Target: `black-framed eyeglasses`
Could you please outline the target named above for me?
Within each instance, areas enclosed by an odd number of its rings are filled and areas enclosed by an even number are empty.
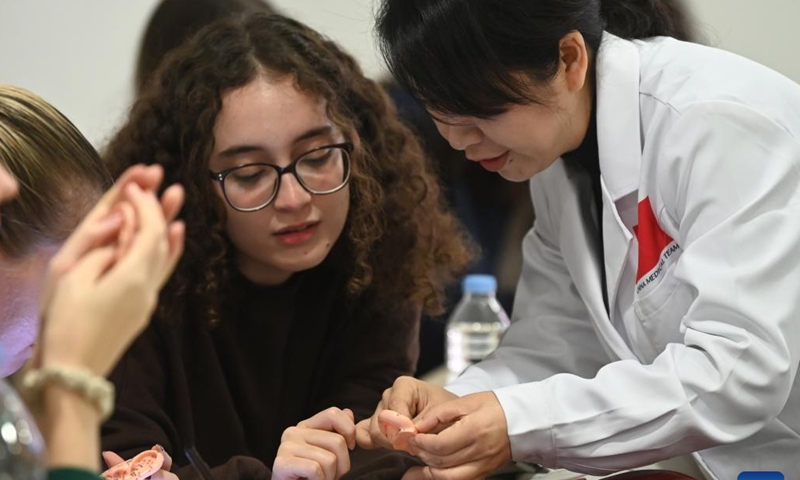
[[[280,188],[282,176],[287,173],[293,174],[301,186],[310,193],[316,195],[325,195],[334,193],[340,190],[348,183],[350,175],[350,155],[354,144],[347,142],[319,147],[302,154],[285,167],[264,163],[257,163],[241,165],[218,172],[210,172],[212,179],[219,182],[226,200],[233,209],[243,212],[252,212],[265,208],[275,199]]]

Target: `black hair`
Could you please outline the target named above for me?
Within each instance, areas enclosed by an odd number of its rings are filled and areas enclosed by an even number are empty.
[[[541,83],[552,79],[558,68],[560,39],[575,30],[582,34],[591,52],[598,52],[604,30],[627,39],[670,36],[683,40],[692,40],[693,34],[686,9],[681,0],[382,0],[377,22],[377,31],[382,52],[391,72],[399,82],[434,111],[457,115],[488,117],[502,113],[512,104],[540,103],[527,88],[527,78]]]

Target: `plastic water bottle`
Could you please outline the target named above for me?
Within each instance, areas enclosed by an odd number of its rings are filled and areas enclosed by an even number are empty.
[[[449,319],[447,326],[447,340],[446,357],[449,379],[453,379],[467,367],[482,360],[498,346],[501,336],[510,323],[507,314],[496,299],[497,279],[491,275],[467,275],[462,282],[463,295]]]
[[[43,480],[47,477],[45,448],[43,439],[35,422],[24,404],[16,392],[5,379],[0,379],[0,480]]]

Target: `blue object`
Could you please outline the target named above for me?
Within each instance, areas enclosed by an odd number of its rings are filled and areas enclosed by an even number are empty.
[[[783,474],[779,472],[741,472],[736,480],[786,480]]]
[[[462,287],[465,293],[478,294],[484,294],[495,293],[497,289],[497,280],[493,275],[481,274],[472,274],[466,276],[462,282]]]

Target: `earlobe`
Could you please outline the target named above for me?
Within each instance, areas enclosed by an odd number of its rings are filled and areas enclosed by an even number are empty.
[[[567,87],[571,91],[575,92],[581,90],[586,83],[587,75],[589,68],[589,55],[584,38],[581,33],[574,31],[564,36],[559,43],[560,59]]]

